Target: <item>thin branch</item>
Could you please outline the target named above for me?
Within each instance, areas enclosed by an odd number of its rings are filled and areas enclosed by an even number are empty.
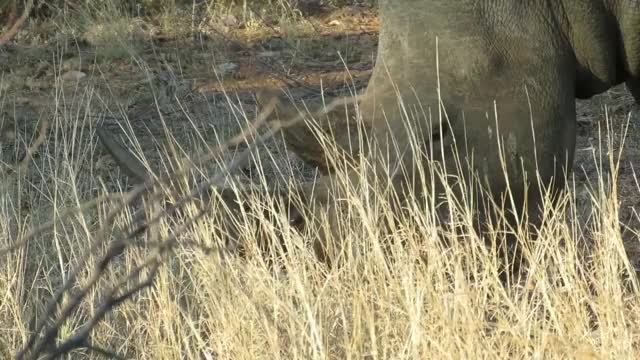
[[[79,262],[69,273],[62,285],[56,291],[45,308],[45,316],[41,316],[23,349],[16,355],[16,359],[37,359],[44,355],[48,358],[60,357],[76,349],[85,349],[105,354],[115,355],[107,351],[92,346],[89,340],[90,334],[97,324],[115,307],[132,298],[141,291],[152,286],[164,256],[178,244],[178,237],[184,233],[197,221],[208,213],[208,209],[205,205],[194,215],[178,226],[168,238],[155,243],[155,253],[148,256],[146,260],[128,273],[121,281],[111,287],[99,304],[96,311],[80,330],[65,340],[59,341],[59,330],[86,299],[90,291],[95,288],[113,260],[125,251],[127,247],[134,243],[133,239],[151,226],[156,224],[164,217],[171,215],[190,200],[202,194],[209,194],[210,187],[219,188],[223,186],[226,175],[220,174],[200,184],[167,209],[144,223],[138,224],[122,239],[110,242],[106,252],[96,261],[91,275],[78,292],[70,294],[71,287],[75,284],[79,273],[86,267],[93,254],[97,253],[106,242],[105,231],[100,231],[92,241],[90,247]],[[105,224],[111,224],[124,209],[154,186],[169,183],[172,178],[186,174],[196,163],[209,161],[218,157],[221,152],[230,147],[253,139],[243,153],[227,165],[227,172],[234,171],[248,160],[252,150],[283,129],[303,121],[305,114],[300,113],[293,120],[284,122],[274,122],[266,133],[256,136],[257,130],[265,123],[270,113],[276,107],[276,101],[272,100],[266,108],[249,127],[214,150],[210,151],[199,157],[199,161],[190,164],[162,179],[150,178],[122,196],[122,201],[106,214]],[[356,101],[358,97],[346,99],[342,98],[335,100],[326,107],[316,112],[313,116],[319,116],[340,106]],[[15,249],[37,234],[48,229],[55,221],[33,230],[11,247]],[[145,269],[149,271],[144,280],[140,281],[136,280]],[[145,213],[144,207],[142,212],[136,213],[134,217],[140,219]]]
[[[31,11],[33,7],[33,0],[28,0],[25,9],[20,17],[13,25],[8,31],[3,34],[0,34],[0,46],[2,46],[9,42],[18,32],[28,18]]]

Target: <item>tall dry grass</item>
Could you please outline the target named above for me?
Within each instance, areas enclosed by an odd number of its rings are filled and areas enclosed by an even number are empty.
[[[309,244],[315,234],[294,232],[283,213],[264,213],[271,201],[268,197],[256,200],[255,211],[246,210],[236,219],[247,247],[247,257],[223,257],[200,249],[217,247],[227,241],[218,227],[215,212],[199,220],[192,229],[178,234],[177,246],[164,261],[152,286],[112,310],[92,332],[91,343],[131,359],[355,358],[634,358],[637,354],[640,305],[636,275],[625,253],[618,220],[615,152],[604,157],[614,171],[604,175],[592,192],[591,217],[579,219],[583,209],[576,208],[575,192],[569,189],[558,204],[545,209],[546,217],[533,242],[532,233],[521,228],[518,237],[529,261],[527,276],[522,282],[505,284],[500,277],[496,250],[476,233],[468,204],[451,207],[449,217],[456,225],[456,232],[438,225],[430,197],[410,197],[402,214],[390,214],[379,194],[369,194],[379,200],[368,202],[356,190],[346,193],[341,262],[330,269],[316,259]],[[76,104],[66,103],[66,97],[56,96],[48,144],[34,161],[29,176],[5,176],[3,180],[0,247],[9,247],[30,229],[102,193],[100,182],[94,178],[95,136],[83,136],[94,127],[85,112],[73,111],[91,105],[91,92],[76,94]],[[5,359],[23,346],[35,319],[43,316],[44,302],[55,292],[74,265],[84,260],[92,265],[100,256],[85,252],[98,231],[106,231],[108,238],[118,237],[127,217],[119,218],[114,227],[105,223],[106,203],[91,211],[79,212],[32,239],[24,246],[4,256],[0,266],[0,352]],[[82,304],[59,330],[60,340],[76,332],[95,311],[104,287],[119,280],[149,255],[151,238],[143,236],[114,261]],[[275,244],[266,257],[257,248],[256,236],[281,240],[288,250],[284,255]],[[170,236],[177,229],[170,218],[163,221],[157,236]],[[91,266],[82,269],[73,287],[77,292],[92,273]],[[69,358],[100,357],[94,353],[74,351]],[[388,218],[395,218],[393,232],[380,225]]]
[[[219,227],[219,211],[214,210],[187,231],[178,231],[174,219],[165,218],[156,230],[130,242],[123,253],[116,257],[82,303],[58,330],[59,340],[75,334],[97,310],[106,288],[122,279],[155,251],[153,242],[176,234],[177,246],[164,258],[153,285],[113,309],[92,332],[90,344],[133,359],[377,358],[637,358],[640,304],[636,274],[626,255],[618,217],[616,152],[606,146],[610,139],[605,134],[600,156],[611,173],[603,171],[591,192],[589,212],[576,199],[576,190],[572,185],[557,204],[545,207],[545,221],[535,234],[523,228],[515,230],[528,259],[527,276],[522,282],[503,282],[497,256],[498,230],[485,239],[476,233],[469,204],[450,207],[449,219],[454,223],[456,232],[436,222],[435,200],[428,197],[409,197],[401,214],[390,214],[384,196],[351,190],[340,201],[347,204],[342,220],[341,257],[338,266],[328,267],[317,260],[312,250],[313,231],[300,233],[293,230],[285,214],[263,210],[275,208],[270,196],[259,197],[237,217],[240,238],[247,246],[246,257],[224,256],[206,249],[218,249],[229,240]],[[112,224],[107,222],[107,214],[117,201],[100,203],[96,208],[80,211],[86,202],[105,193],[107,187],[98,176],[93,111],[95,93],[91,87],[64,88],[61,82],[51,97],[52,108],[48,116],[49,136],[24,171],[5,172],[0,185],[0,249],[10,247],[39,225],[55,219],[55,225],[0,258],[0,358],[10,358],[26,344],[35,323],[46,317],[45,305],[78,263],[86,262],[73,285],[71,294],[79,292],[91,277],[93,266],[110,242],[121,238],[131,214],[123,214]],[[100,358],[99,353],[76,349],[67,358]],[[276,239],[265,255],[257,245],[267,239]],[[194,170],[179,181],[188,185],[201,174]],[[106,239],[93,253],[88,248],[101,233]],[[384,225],[387,219],[394,219],[393,232]],[[263,182],[271,182],[270,174],[260,173]],[[18,140],[27,146],[36,140],[27,138]],[[287,253],[280,252],[280,241],[287,247]]]

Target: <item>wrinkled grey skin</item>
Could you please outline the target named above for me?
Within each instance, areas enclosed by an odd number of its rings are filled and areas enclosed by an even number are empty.
[[[439,79],[442,102],[450,122],[440,140],[445,146],[444,155],[439,152],[440,144],[433,144],[435,158],[449,157],[447,149],[455,140],[463,152],[475,154],[475,168],[495,192],[503,191],[506,183],[494,174],[502,173],[496,140],[499,133],[503,141],[510,183],[522,184],[524,173],[533,174],[537,168],[544,183],[551,183],[554,176],[559,180],[565,168],[571,165],[575,146],[575,98],[588,98],[626,81],[636,99],[640,98],[640,1],[571,0],[557,1],[455,1],[381,0],[380,11],[382,23],[378,60],[368,91],[385,86],[392,79],[401,93],[405,108],[429,108],[437,117],[436,37],[438,42]],[[393,137],[401,144],[406,135],[407,120],[401,118],[396,97],[389,93],[366,99],[361,108],[366,112],[362,118],[370,119],[376,141],[386,150],[388,138]],[[423,117],[416,121],[437,127],[437,118],[431,124]],[[410,161],[411,153],[397,160]],[[391,131],[378,123],[390,123]],[[497,112],[497,129],[494,113],[494,100]]]
[[[363,154],[381,175],[387,169],[405,169],[393,178],[392,187],[405,195],[407,180],[416,177],[416,166],[429,170],[432,164],[406,146],[409,136],[406,128],[412,128],[423,142],[423,150],[451,173],[457,174],[453,154],[454,144],[461,156],[462,174],[477,174],[486,188],[499,200],[509,185],[512,195],[510,203],[525,213],[538,206],[538,184],[559,190],[563,185],[563,177],[572,167],[576,138],[576,119],[575,98],[588,98],[625,81],[636,100],[640,100],[640,0],[380,0],[381,31],[376,66],[359,108],[372,142]],[[341,194],[333,193],[334,178],[329,174],[311,191],[302,190],[308,200],[319,205],[319,211],[330,209],[329,222],[338,221],[330,202]],[[322,259],[332,258],[339,249],[327,248],[327,234],[318,236],[315,247]],[[352,184],[360,187],[360,177],[353,175]],[[434,191],[440,193],[442,185],[436,182]],[[499,154],[504,153],[504,170]],[[402,99],[402,110],[399,106],[398,93]]]
[[[576,139],[576,117],[575,98],[588,98],[625,81],[636,100],[640,100],[640,2],[636,0],[474,0],[380,0],[381,29],[377,62],[364,99],[360,105],[363,120],[369,122],[374,145],[367,155],[370,161],[378,164],[378,171],[403,165],[406,176],[395,176],[392,187],[402,192],[408,180],[413,178],[412,164],[430,165],[410,149],[403,148],[408,138],[407,126],[417,130],[428,152],[451,173],[457,174],[452,149],[454,144],[462,155],[462,174],[475,173],[498,200],[510,186],[512,204],[524,211],[538,208],[538,184],[559,190],[563,185],[563,178],[572,165]],[[438,89],[449,121],[438,122]],[[423,115],[405,117],[400,109],[396,91],[401,95],[404,109]],[[503,151],[508,177],[504,177],[499,150]],[[382,154],[390,154],[390,164],[381,164]],[[392,138],[400,147],[392,146]],[[436,194],[442,184],[436,184]],[[537,170],[540,182],[536,181]]]

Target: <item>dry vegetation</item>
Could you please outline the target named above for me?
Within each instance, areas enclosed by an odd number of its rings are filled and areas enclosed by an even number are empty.
[[[640,290],[638,286],[640,185],[635,172],[640,156],[640,122],[629,95],[621,88],[579,105],[580,129],[575,171],[563,201],[546,211],[546,221],[535,233],[515,228],[530,264],[526,280],[502,282],[496,255],[500,240],[478,238],[466,204],[452,206],[447,227],[435,221],[432,198],[411,199],[390,230],[379,224],[393,217],[384,205],[374,207],[355,192],[346,200],[344,253],[338,266],[327,267],[314,257],[309,242],[313,234],[295,232],[271,195],[260,192],[236,214],[239,242],[246,244],[244,258],[227,253],[229,239],[219,218],[228,211],[215,200],[206,214],[193,202],[176,217],[158,215],[158,225],[137,236],[130,212],[141,208],[141,194],[161,193],[173,199],[167,212],[206,178],[214,185],[253,183],[259,186],[313,178],[314,171],[289,154],[278,136],[243,136],[234,144],[220,145],[260,118],[252,92],[257,88],[285,84],[291,87],[330,85],[340,94],[362,87],[372,64],[377,23],[372,9],[336,3],[317,13],[304,14],[289,2],[272,0],[269,4],[202,2],[193,17],[193,7],[143,0],[146,16],[134,16],[127,3],[66,1],[25,26],[12,43],[0,49],[0,97],[2,178],[0,196],[0,358],[10,358],[29,346],[75,358],[121,357],[135,359],[386,358],[637,358],[640,345]],[[148,183],[132,187],[97,142],[95,129],[98,124],[117,130],[161,179],[171,179],[168,189]],[[258,246],[265,239],[279,239],[266,249]],[[225,176],[224,165],[232,164],[233,175]],[[120,213],[123,202],[133,205]],[[353,71],[345,76],[344,64]]]

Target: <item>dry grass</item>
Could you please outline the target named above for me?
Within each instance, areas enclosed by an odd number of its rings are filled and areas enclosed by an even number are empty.
[[[546,209],[547,216],[534,241],[530,232],[519,230],[518,237],[529,259],[528,277],[522,282],[506,284],[500,279],[495,247],[475,233],[468,206],[452,207],[450,216],[457,231],[437,223],[431,199],[411,198],[389,233],[380,220],[393,218],[384,202],[362,202],[363,194],[352,191],[342,200],[350,205],[344,216],[344,237],[340,265],[330,268],[318,262],[308,244],[315,234],[294,232],[281,213],[265,213],[262,207],[273,208],[268,196],[256,200],[254,209],[239,214],[240,236],[248,245],[246,258],[224,256],[215,251],[228,240],[220,230],[216,211],[198,220],[188,231],[180,231],[172,219],[164,219],[159,228],[126,245],[126,251],[115,257],[96,285],[59,330],[59,340],[75,334],[95,314],[106,289],[152,256],[159,238],[178,236],[175,248],[163,260],[152,286],[112,310],[92,332],[91,343],[131,359],[377,358],[558,358],[613,359],[637,357],[640,333],[640,300],[636,273],[625,252],[619,221],[617,182],[617,152],[607,147],[614,136],[605,131],[600,155],[606,166],[591,192],[589,212],[576,203],[575,190],[569,190],[557,205]],[[94,90],[91,86],[68,89],[61,84],[51,96],[52,107],[47,120],[49,135],[23,172],[5,172],[0,193],[0,249],[12,246],[33,228],[55,219],[55,226],[39,234],[19,249],[0,255],[0,357],[9,358],[24,346],[36,322],[43,320],[45,304],[79,263],[95,264],[110,243],[122,237],[129,215],[118,216],[112,225],[106,215],[116,202],[100,202],[97,207],[80,210],[82,204],[111,190],[102,180],[94,133]],[[257,248],[257,240],[281,239],[289,251],[283,255],[272,246],[268,262]],[[93,266],[81,267],[67,300],[91,279]],[[206,169],[196,169],[180,180],[187,185],[210,171]],[[69,358],[99,358],[98,354],[75,350]],[[16,142],[28,149],[37,139],[19,138]],[[99,236],[106,237],[93,252],[88,250]],[[207,137],[194,126],[195,139]],[[180,147],[164,160],[182,155]],[[260,172],[257,177],[271,183],[270,176]],[[206,143],[193,140],[192,147],[206,147]]]
[[[495,251],[475,234],[466,209],[452,209],[458,236],[435,224],[430,201],[413,199],[391,234],[381,228],[379,219],[388,217],[384,206],[374,209],[359,200],[359,194],[349,194],[350,213],[358,222],[345,218],[345,250],[340,266],[330,270],[316,261],[307,243],[313,234],[296,234],[278,214],[267,220],[261,212],[244,214],[239,220],[245,230],[242,236],[253,245],[257,226],[266,237],[283,239],[290,252],[277,258],[276,270],[250,247],[248,259],[228,258],[223,263],[217,255],[201,251],[201,246],[214,248],[226,239],[216,228],[215,214],[201,219],[190,231],[178,234],[178,246],[159,269],[154,286],[113,310],[93,332],[91,342],[129,358],[151,359],[254,358],[400,358],[461,357],[628,358],[637,351],[640,305],[636,276],[626,257],[618,223],[615,180],[610,188],[603,182],[593,197],[593,214],[587,224],[581,227],[571,192],[560,206],[548,210],[548,217],[535,242],[526,231],[519,235],[531,262],[526,282],[506,285],[500,281]],[[18,350],[29,335],[29,324],[73,266],[82,260],[89,243],[105,220],[104,210],[71,217],[4,258],[0,272],[2,338],[0,346],[4,358]],[[65,127],[90,132],[83,119],[56,110],[51,135],[57,150],[45,147],[34,165],[40,179],[30,180],[6,177],[3,186],[14,188],[3,192],[1,221],[3,229],[1,247],[9,246],[31,227],[93,197],[100,184],[81,173],[94,171],[88,162],[95,144],[64,133]],[[118,257],[99,282],[103,286],[114,282],[142,262],[149,250],[147,237]],[[60,339],[73,334],[94,312],[103,287],[97,287],[59,331]],[[34,207],[28,216],[16,207],[16,196],[28,196]],[[89,277],[91,266],[81,272],[74,287],[80,287]],[[166,237],[176,230],[167,222],[159,232]],[[580,249],[587,240],[594,245],[587,257]],[[117,236],[118,229],[106,230],[110,237]]]

